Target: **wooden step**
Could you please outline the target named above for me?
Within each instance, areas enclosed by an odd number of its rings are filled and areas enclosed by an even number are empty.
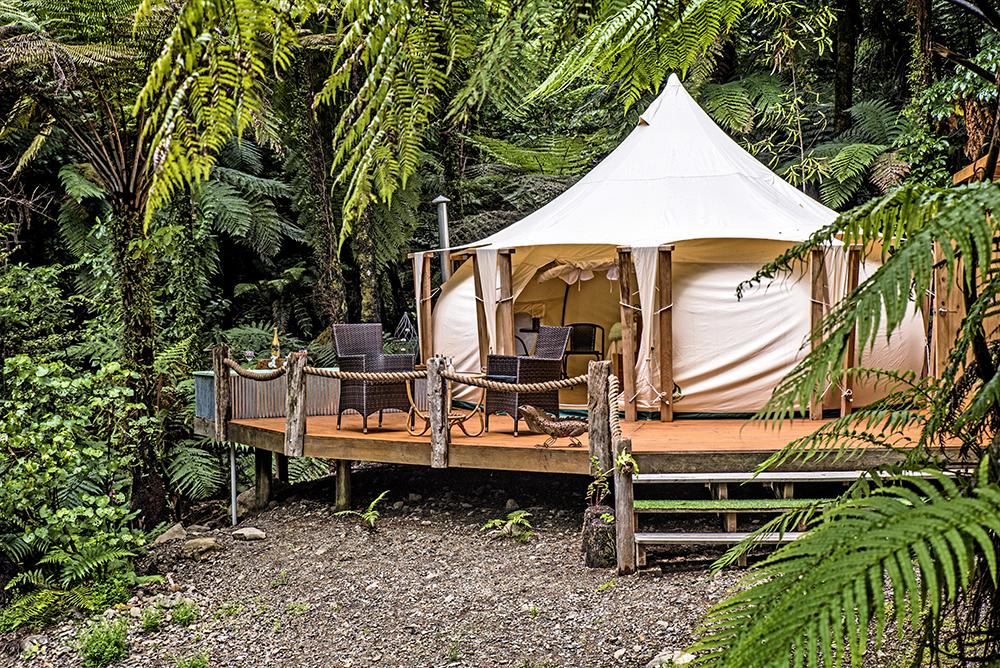
[[[816,502],[825,503],[824,499],[721,499],[719,500],[634,500],[634,509],[635,513],[695,513],[714,512],[737,513],[772,512],[781,512],[806,507]]]
[[[817,482],[854,482],[867,472],[855,470],[853,471],[823,471],[763,472],[755,475],[751,472],[684,473],[637,474],[633,476],[633,484],[704,483],[734,483],[751,482],[774,483]],[[905,475],[922,478],[931,478],[932,474],[921,472],[904,472]],[[955,475],[950,472],[945,472],[945,475]]]
[[[634,537],[637,546],[660,545],[730,545],[735,544],[749,537],[752,534],[745,532],[721,533],[700,532],[696,533],[657,533],[637,532]],[[779,538],[779,533],[771,533],[756,537],[759,542],[765,544],[776,544],[789,542],[801,536],[803,532],[786,532]]]
[[[764,472],[755,476],[750,472],[687,473],[636,474],[633,478],[633,484],[651,483],[655,484],[674,483],[731,483],[754,482],[768,483],[779,482],[853,482],[863,475],[864,471],[830,471],[800,472]]]

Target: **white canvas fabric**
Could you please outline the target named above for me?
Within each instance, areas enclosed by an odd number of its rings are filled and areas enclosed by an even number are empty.
[[[496,280],[488,281],[486,254],[514,246],[513,265],[514,312],[526,312],[550,325],[575,322],[598,323],[608,330],[620,318],[617,280],[608,280],[606,268],[617,260],[617,246],[631,246],[644,327],[637,364],[638,408],[655,409],[659,375],[658,356],[648,354],[656,339],[656,247],[673,243],[673,313],[674,379],[685,397],[673,407],[676,412],[734,413],[758,410],[803,353],[810,327],[810,284],[800,272],[749,292],[741,302],[735,298],[736,285],[752,276],[761,265],[836,218],[837,214],[788,184],[743,150],[713,123],[673,75],[662,93],[643,114],[640,123],[615,151],[560,197],[515,224],[478,242],[491,344],[496,340]],[[433,316],[434,351],[453,356],[456,368],[469,372],[479,367],[475,296],[470,261],[464,264],[444,286]],[[891,361],[896,368],[920,370],[925,342],[919,316],[889,343],[882,341],[862,359]],[[585,373],[586,359],[572,357],[569,375]],[[831,281],[845,273],[830,259]],[[538,280],[540,274],[563,280]],[[836,387],[826,397],[832,405]],[[858,402],[866,392],[855,391]]]

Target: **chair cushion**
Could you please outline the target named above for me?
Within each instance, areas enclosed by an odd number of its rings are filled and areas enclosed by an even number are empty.
[[[495,375],[487,375],[485,379],[492,380],[498,382],[510,383],[513,384],[517,383],[517,376]]]

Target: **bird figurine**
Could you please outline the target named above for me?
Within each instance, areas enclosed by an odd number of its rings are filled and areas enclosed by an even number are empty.
[[[537,408],[533,406],[521,406],[517,409],[533,433],[547,434],[549,438],[543,443],[535,447],[548,447],[559,438],[570,437],[569,447],[582,447],[582,444],[576,437],[588,431],[588,421],[580,419],[559,418]]]

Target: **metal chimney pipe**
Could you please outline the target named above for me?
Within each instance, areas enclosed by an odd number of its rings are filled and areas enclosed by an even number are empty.
[[[432,201],[437,207],[439,234],[439,248],[450,248],[447,208],[447,203],[451,201],[442,195]],[[448,251],[441,251],[442,282],[447,282],[451,276],[451,265]]]

